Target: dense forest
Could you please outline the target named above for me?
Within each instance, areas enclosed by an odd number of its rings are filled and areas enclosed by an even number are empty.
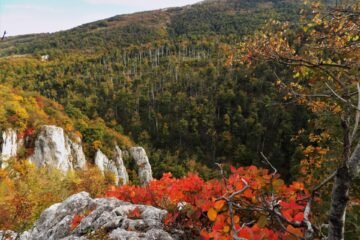
[[[194,223],[181,222],[188,231],[208,239],[225,239],[222,234],[229,236],[236,224],[231,221],[230,229],[218,231],[216,227],[218,217],[229,217],[223,204],[232,202],[226,197],[220,206],[206,195],[206,190],[188,186],[193,179],[204,185],[213,195],[229,193],[228,187],[245,195],[245,205],[260,204],[267,190],[292,201],[288,208],[295,208],[290,219],[306,224],[307,218],[300,214],[307,204],[301,204],[307,194],[316,202],[314,209],[320,213],[314,217],[316,237],[323,234],[321,225],[331,205],[331,187],[326,185],[322,194],[312,189],[329,175],[343,162],[351,161],[350,153],[359,139],[357,129],[360,115],[356,99],[359,86],[359,5],[350,1],[345,10],[337,12],[338,1],[323,1],[310,4],[289,0],[207,0],[194,5],[116,16],[60,32],[9,37],[0,42],[0,96],[3,103],[0,107],[0,131],[10,127],[33,134],[31,130],[42,124],[54,124],[62,127],[72,136],[82,136],[86,155],[93,157],[97,149],[110,153],[114,142],[124,148],[135,145],[144,146],[148,152],[155,178],[161,179],[158,185],[142,188],[127,186],[106,193],[119,199],[137,203],[147,203],[168,209],[146,194],[158,191],[156,198],[162,198],[160,189],[171,186],[176,194],[171,201],[189,201],[183,189],[198,192],[200,200],[191,198],[192,214],[200,209],[206,213],[210,221],[205,232]],[[267,212],[268,221],[256,213],[256,226],[261,228],[273,224],[275,230],[263,235],[261,239],[297,239],[307,233],[307,227],[302,224],[300,233],[288,220],[284,231],[281,224],[272,222],[272,212]],[[353,204],[346,223],[348,239],[355,239],[360,230],[358,177],[350,176],[355,186],[349,190]],[[92,191],[95,196],[105,189],[90,189],[87,180],[82,186],[69,179],[70,193],[82,190]],[[93,174],[94,179],[102,178],[91,168],[87,173],[78,173],[74,178],[81,179]],[[219,190],[222,181],[211,184],[214,177],[229,181],[226,193]],[[31,219],[18,229],[25,229],[39,215],[40,207]],[[332,12],[337,20],[327,20],[326,11]],[[277,170],[273,175],[260,167]],[[196,171],[202,179],[187,175]],[[231,165],[231,176],[224,176],[224,168],[228,173]],[[137,177],[134,170],[131,174],[135,183]],[[249,185],[241,178],[242,174],[249,180]],[[102,185],[110,185],[106,178]],[[180,220],[175,216],[171,223]],[[171,171],[172,176],[162,175]],[[23,173],[32,180],[30,173]],[[244,191],[251,186],[252,192]],[[134,196],[125,194],[134,191]],[[284,235],[275,235],[283,230]],[[240,187],[234,180],[242,182]],[[258,180],[261,175],[266,181]],[[252,226],[252,232],[259,231]]]

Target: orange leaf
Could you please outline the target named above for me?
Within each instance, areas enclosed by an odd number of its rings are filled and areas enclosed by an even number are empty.
[[[215,221],[217,216],[217,212],[214,208],[210,208],[207,213],[207,215],[209,219],[209,220],[214,221]]]
[[[293,219],[296,221],[300,221],[299,222],[303,221],[304,217],[304,216],[303,212],[298,212],[300,213],[297,213]]]
[[[214,208],[218,211],[220,211],[222,209],[226,202],[225,200],[220,200],[216,202],[215,201]]]
[[[201,239],[202,240],[209,240],[210,238],[210,234],[204,229],[202,229],[200,233]]]
[[[240,219],[241,218],[237,215],[235,215],[233,219],[233,221],[235,224],[239,223]]]
[[[296,228],[292,227],[294,226],[288,225],[287,227],[287,231],[292,233],[298,236],[302,236],[303,234],[301,230],[302,229]]]
[[[225,225],[223,231],[224,233],[228,233],[230,230],[230,226],[229,225]]]
[[[243,196],[250,199],[253,197],[253,191],[249,189],[248,189],[244,191]]]
[[[241,237],[247,239],[252,239],[252,235],[250,231],[251,231],[250,229],[246,228],[242,228],[239,233],[239,237]]]

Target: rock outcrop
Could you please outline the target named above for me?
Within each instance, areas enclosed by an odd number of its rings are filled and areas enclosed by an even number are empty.
[[[86,158],[82,148],[81,139],[79,138],[73,141],[65,134],[63,129],[59,127],[50,125],[45,125],[40,128],[39,133],[35,141],[34,154],[28,159],[39,168],[44,167],[56,168],[64,172],[66,172],[72,169],[86,169]],[[147,155],[143,147],[134,147],[130,148],[129,153],[127,151],[123,151],[117,146],[115,146],[112,158],[109,158],[99,150],[97,152],[95,156],[95,165],[99,168],[101,172],[109,171],[115,175],[116,184],[127,184],[129,181],[129,177],[123,161],[124,155],[128,156],[129,154],[138,167],[138,173],[141,185],[146,185],[153,179],[151,166]],[[2,132],[0,142],[0,163],[2,168],[6,167],[6,161],[10,158],[16,156],[20,144],[22,143],[17,141],[17,134],[15,130],[7,129],[6,131]]]
[[[30,161],[34,163],[38,167],[51,167],[56,168],[64,172],[66,172],[74,168],[85,168],[86,164],[85,156],[81,147],[81,143],[75,143],[70,140],[64,133],[63,129],[59,127],[47,125],[41,126],[40,132],[35,142],[34,154],[30,157]]]
[[[129,177],[126,168],[124,164],[123,157],[123,153],[121,149],[117,146],[115,146],[114,154],[113,158],[115,163],[117,167],[118,173],[119,182],[120,182],[124,185],[128,183],[129,181]]]
[[[3,240],[8,240],[17,239],[18,235],[18,233],[8,230],[4,231],[0,231],[0,239]]]
[[[135,205],[112,198],[107,198],[94,199],[90,198],[88,193],[82,192],[70,197],[61,203],[54,204],[43,212],[38,220],[30,230],[21,234],[20,240],[47,240],[70,239],[105,239],[125,240],[129,239],[136,240],[155,240],[159,239],[164,240],[170,240],[174,239],[169,233],[164,230],[162,220],[167,213],[166,211],[151,206]],[[75,226],[71,224],[75,215],[81,216],[80,221]],[[134,210],[139,213],[133,215]],[[12,231],[8,233],[15,235]]]
[[[123,184],[127,184],[129,180],[129,179],[126,168],[125,168],[122,156],[122,152],[118,146],[115,146],[114,152],[113,159],[110,159],[99,150],[97,152],[95,156],[95,164],[100,170],[103,174],[106,170],[107,171],[115,175],[115,182],[117,186],[119,183]]]
[[[99,149],[96,153],[95,158],[95,164],[104,175],[105,170],[106,171],[112,173],[115,177],[115,183],[118,184],[118,178],[119,180],[118,173],[115,163],[111,160]]]
[[[7,129],[1,133],[0,146],[0,151],[1,149],[0,156],[0,165],[3,169],[7,166],[6,161],[10,159],[11,157],[15,157],[17,153],[18,147],[17,138],[17,134],[15,130],[11,129]]]
[[[150,163],[145,151],[144,148],[140,147],[134,147],[130,148],[130,154],[131,156],[135,161],[138,167],[138,173],[140,181],[140,183],[142,186],[147,185],[152,179],[153,181],[152,171]]]
[[[78,138],[74,141],[75,142],[71,141],[67,136],[66,139],[67,142],[70,147],[70,154],[69,159],[74,169],[85,169],[86,167],[86,159],[82,146],[81,140],[82,139]]]

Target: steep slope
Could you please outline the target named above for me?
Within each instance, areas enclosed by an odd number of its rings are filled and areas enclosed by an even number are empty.
[[[110,152],[115,144],[125,148],[130,147],[134,144],[128,137],[106,127],[102,120],[90,120],[77,109],[73,108],[64,109],[62,105],[50,100],[35,93],[12,88],[8,86],[0,84],[0,97],[1,101],[0,110],[0,132],[5,132],[11,129],[15,132],[15,138],[20,139],[30,138],[23,143],[25,152],[20,153],[19,158],[29,157],[32,153],[35,142],[31,138],[36,136],[39,131],[41,126],[50,124],[58,126],[65,130],[65,132],[72,140],[82,136],[84,142],[84,147],[89,158],[93,156],[93,152],[100,147],[106,152]],[[59,154],[66,154],[64,152]]]

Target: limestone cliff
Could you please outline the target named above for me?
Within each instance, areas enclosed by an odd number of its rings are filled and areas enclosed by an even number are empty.
[[[40,132],[35,142],[34,154],[28,159],[38,167],[51,167],[56,168],[64,172],[66,172],[72,169],[77,168],[81,169],[85,168],[86,164],[85,156],[82,150],[81,143],[79,139],[77,143],[72,142],[65,134],[63,129],[59,127],[49,125],[45,125],[41,127]]]
[[[119,180],[120,182],[121,180],[122,184],[127,184],[129,181],[129,177],[125,166],[123,160],[123,153],[121,149],[117,146],[115,146],[113,159],[117,167],[118,174]]]
[[[15,157],[17,153],[18,148],[17,135],[16,131],[12,129],[7,129],[1,133],[0,146],[0,151],[1,149],[0,156],[0,165],[3,169],[7,166],[6,161],[10,159],[11,157]]]
[[[58,169],[64,172],[66,172],[72,169],[86,169],[86,158],[82,146],[81,139],[79,138],[72,140],[65,134],[63,129],[59,127],[51,125],[43,125],[40,129],[35,141],[34,151],[33,155],[29,157],[29,160],[39,168],[44,167],[49,167]],[[115,145],[111,159],[99,150],[97,152],[94,159],[95,165],[99,168],[101,172],[109,171],[115,175],[116,184],[127,184],[129,181],[129,177],[124,163],[123,156],[128,154],[133,159],[138,167],[138,173],[141,185],[146,185],[153,179],[151,166],[147,155],[143,147],[133,147],[129,149],[129,154],[127,151],[123,151],[116,145]],[[21,141],[17,141],[17,135],[16,130],[8,129],[1,133],[0,150],[1,150],[0,161],[2,167],[6,167],[6,161],[10,158],[16,156]]]
[[[130,154],[135,161],[138,167],[138,173],[141,186],[146,185],[153,179],[151,166],[147,155],[143,147],[133,147],[131,148],[130,149]]]
[[[121,149],[117,146],[116,145],[114,151],[113,155],[113,159],[110,159],[99,150],[97,152],[95,156],[95,165],[99,168],[101,172],[103,172],[107,171],[115,175],[115,181],[117,185],[121,183],[122,184],[127,184],[129,180],[128,174],[123,161]]]

